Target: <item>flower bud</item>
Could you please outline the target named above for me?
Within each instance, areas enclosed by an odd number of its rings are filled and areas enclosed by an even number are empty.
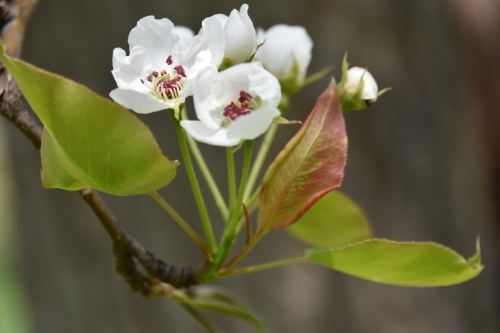
[[[251,19],[248,14],[248,4],[243,4],[239,11],[235,9],[227,16],[223,14],[217,14],[211,17],[217,18],[222,25],[225,33],[225,41],[224,60],[221,66],[224,69],[245,62],[252,57],[256,50],[256,32]]]
[[[302,26],[291,26],[282,24],[278,24],[265,31],[259,28],[257,39],[258,43],[263,43],[257,51],[254,59],[262,62],[265,68],[277,77],[281,84],[284,91],[291,95],[302,87],[311,59],[311,54],[313,43],[310,37]]]
[[[379,96],[384,93],[388,89],[378,92],[378,87],[376,82],[372,75],[365,69],[360,67],[353,67],[349,69],[346,57],[344,57],[342,69],[342,79],[338,87],[338,89],[340,96],[340,100],[342,104],[343,111],[360,110],[366,108],[376,101]]]

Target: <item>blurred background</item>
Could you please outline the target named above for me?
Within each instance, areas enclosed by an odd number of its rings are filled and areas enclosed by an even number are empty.
[[[480,234],[485,271],[477,278],[458,286],[420,289],[388,286],[366,281],[310,264],[283,267],[216,282],[247,299],[266,319],[270,333],[372,332],[438,332],[443,333],[500,332],[500,234],[500,17],[500,3],[496,0],[403,1],[395,0],[301,0],[249,1],[251,17],[255,26],[266,28],[278,23],[305,26],[315,43],[309,74],[334,65],[333,75],[339,80],[341,60],[347,51],[352,65],[368,67],[380,86],[394,88],[367,110],[346,114],[349,143],[349,158],[342,190],[354,198],[366,211],[377,237],[403,241],[437,241],[467,257],[474,253],[475,237]],[[40,158],[29,142],[8,123],[0,119],[0,269],[0,333],[15,333],[204,332],[182,309],[167,299],[146,300],[130,291],[128,285],[114,272],[109,238],[77,193],[43,189],[40,184]],[[139,19],[150,14],[199,31],[202,19],[216,13],[228,14],[242,2],[226,0],[141,0],[41,0],[28,26],[22,57],[40,67],[76,80],[105,96],[116,86],[110,73],[113,47],[128,49],[127,35]],[[195,246],[149,196],[124,197],[101,196],[125,228],[147,248],[168,263],[196,267],[203,259]],[[305,247],[280,230],[267,235],[243,263],[250,264],[299,255]],[[201,228],[184,169],[179,168],[178,176],[171,185],[159,192],[200,232]],[[181,159],[171,119],[165,112],[140,117],[150,126],[167,157]],[[328,83],[327,77],[295,95],[287,119],[304,119]],[[204,155],[225,190],[225,149],[202,145]],[[284,125],[273,147],[273,157],[298,128]],[[231,333],[250,331],[247,324],[218,317],[219,322]],[[207,198],[215,222],[219,216],[212,202]]]

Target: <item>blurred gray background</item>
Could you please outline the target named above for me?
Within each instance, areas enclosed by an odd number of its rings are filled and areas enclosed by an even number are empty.
[[[485,270],[478,278],[458,286],[420,289],[388,286],[362,280],[310,264],[278,268],[216,282],[246,298],[266,319],[271,333],[371,332],[450,333],[500,332],[499,252],[500,162],[500,63],[500,4],[497,0],[403,1],[397,0],[248,1],[254,26],[266,28],[278,23],[305,26],[315,42],[309,74],[333,64],[336,79],[344,52],[349,52],[350,64],[369,68],[381,88],[389,86],[394,88],[368,110],[346,114],[349,137],[349,158],[343,190],[364,206],[377,236],[400,241],[431,240],[449,246],[465,256],[473,255],[476,236],[480,234]],[[4,120],[0,120],[2,139],[8,141],[8,151],[16,195],[17,218],[13,221],[14,237],[9,257],[16,258],[16,270],[22,283],[33,333],[203,332],[201,328],[174,303],[166,299],[147,300],[132,292],[114,271],[109,238],[77,193],[42,189],[39,178],[40,159],[27,140]],[[41,0],[27,31],[22,57],[40,67],[67,76],[106,96],[116,86],[111,75],[111,55],[114,47],[127,48],[127,34],[142,16],[166,17],[197,32],[204,17],[241,7],[241,2],[225,0],[84,0]],[[198,250],[152,199],[146,196],[122,198],[102,195],[105,201],[126,229],[157,256],[172,264],[196,266],[203,260]],[[280,230],[267,235],[244,262],[250,264],[299,255],[304,247]],[[200,224],[184,170],[180,168],[174,183],[159,192],[199,231]],[[181,159],[171,120],[165,112],[140,117],[150,126],[167,157]],[[304,119],[327,84],[327,78],[310,86],[294,97],[288,119]],[[202,145],[205,155],[225,190],[225,149]],[[273,150],[273,157],[298,128],[290,126],[281,129]],[[248,325],[218,317],[219,322],[231,333],[248,332]],[[212,201],[208,199],[215,222],[219,216]]]

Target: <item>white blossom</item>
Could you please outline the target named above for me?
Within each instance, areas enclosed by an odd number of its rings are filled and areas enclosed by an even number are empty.
[[[256,40],[256,32],[253,24],[248,14],[248,4],[243,4],[239,11],[235,9],[230,13],[229,17],[223,14],[217,14],[211,17],[218,19],[224,28],[225,38],[225,50],[224,57],[227,57],[231,59],[233,65],[243,63],[245,62],[255,53],[257,45]]]
[[[111,98],[119,104],[139,113],[149,113],[170,108],[177,110],[180,104],[184,103],[186,97],[192,95],[192,84],[198,72],[208,65],[218,66],[222,63],[224,48],[224,31],[219,21],[214,18],[204,19],[200,33],[196,36],[186,27],[175,27],[169,19],[156,19],[152,16],[147,16],[138,21],[137,26],[131,30],[128,40],[130,51],[128,57],[123,49],[117,48],[113,51],[113,68],[112,72],[118,87],[110,93]]]
[[[347,75],[347,81],[346,88],[348,91],[355,92],[362,83],[362,90],[360,96],[362,100],[368,101],[373,103],[377,100],[378,88],[377,84],[375,80],[371,74],[365,69],[360,67],[353,67],[348,70]]]
[[[196,140],[209,144],[219,146],[236,146],[243,140],[252,140],[265,132],[271,124],[274,118],[281,114],[277,108],[281,98],[281,91],[279,83],[275,76],[265,70],[259,62],[253,62],[234,66],[222,72],[218,72],[216,66],[209,66],[199,73],[195,82],[193,95],[196,114],[199,120],[181,120],[181,126]]]
[[[291,79],[295,81],[297,85],[301,85],[306,77],[308,67],[311,60],[313,43],[305,28],[298,26],[292,26],[279,24],[272,27],[265,32],[261,29],[258,30],[257,40],[259,44],[264,43],[258,50],[254,59],[261,61],[265,68],[275,75],[281,81],[283,81]]]

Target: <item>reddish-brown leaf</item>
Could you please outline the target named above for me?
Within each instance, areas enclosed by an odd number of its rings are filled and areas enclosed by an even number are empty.
[[[316,202],[327,193],[341,185],[346,162],[347,144],[347,138],[344,121],[335,83],[333,81],[319,98],[313,110],[298,132],[278,155],[267,171],[264,178],[260,195],[261,208],[259,216],[259,229],[266,231],[285,227],[295,222]]]

